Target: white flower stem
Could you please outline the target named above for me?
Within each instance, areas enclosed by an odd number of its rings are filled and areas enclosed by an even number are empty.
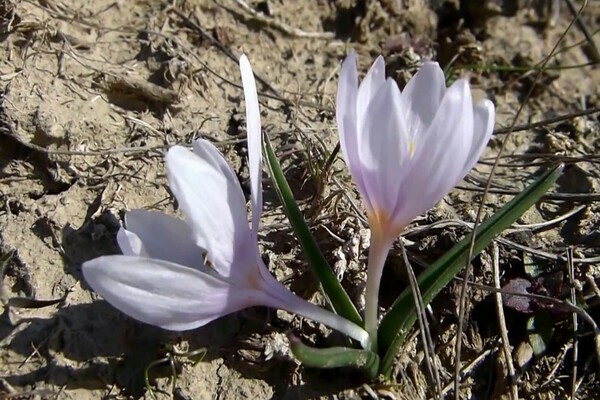
[[[372,350],[377,352],[378,313],[380,309],[378,304],[380,285],[384,265],[391,246],[391,242],[382,238],[380,235],[373,235],[371,242],[371,246],[369,250],[367,273],[367,279],[365,299],[365,328],[371,339]]]
[[[366,349],[372,349],[371,340],[368,333],[363,328],[356,324],[324,308],[320,307],[305,300],[294,294],[284,286],[278,282],[282,290],[278,290],[277,297],[278,303],[276,307],[321,323],[329,327],[345,334],[361,343],[361,346]]]

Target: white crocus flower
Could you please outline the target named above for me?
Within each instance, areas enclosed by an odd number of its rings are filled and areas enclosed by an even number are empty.
[[[436,62],[426,62],[413,77],[401,93],[394,79],[385,79],[385,65],[382,56],[376,60],[359,86],[357,75],[355,52],[351,52],[342,65],[336,101],[336,114],[341,146],[348,167],[365,205],[372,234],[368,265],[365,317],[366,330],[374,337],[377,327],[379,286],[384,263],[392,243],[411,220],[428,210],[461,180],[476,163],[492,134],[495,116],[494,106],[488,99],[473,105],[468,81],[459,79],[446,89],[444,73]]]
[[[315,320],[344,333],[368,347],[369,336],[361,327],[327,310],[308,302],[292,293],[271,275],[262,260],[258,250],[257,233],[262,206],[261,163],[261,129],[258,100],[253,73],[246,57],[241,56],[240,67],[246,104],[252,221],[249,227],[245,199],[236,176],[219,151],[205,139],[194,142],[193,152],[176,145],[167,152],[166,161],[168,183],[178,201],[185,218],[185,222],[158,212],[135,210],[126,214],[126,229],[121,229],[116,239],[124,255],[104,256],[84,263],[82,268],[85,279],[91,287],[115,307],[135,319],[170,330],[188,330],[204,325],[220,317],[248,307],[261,305],[284,310]]]

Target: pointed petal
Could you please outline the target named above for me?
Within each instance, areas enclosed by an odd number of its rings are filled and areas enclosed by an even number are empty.
[[[247,139],[249,163],[249,172],[251,185],[252,225],[252,231],[255,236],[258,231],[258,226],[262,209],[262,171],[261,167],[262,159],[262,138],[259,106],[255,81],[253,72],[250,64],[246,56],[242,55],[239,62],[244,92],[244,96],[246,105]]]
[[[493,130],[495,119],[495,109],[494,104],[490,101],[485,99],[476,104],[473,110],[474,118],[473,142],[462,172],[459,181],[463,179],[473,167],[480,157],[491,137]]]
[[[361,83],[358,90],[357,105],[358,128],[363,126],[369,104],[373,99],[385,82],[385,65],[383,57],[379,56],[375,61]],[[359,137],[362,133],[359,129]]]
[[[469,84],[463,80],[457,80],[447,91],[443,98],[438,111],[428,130],[425,134],[426,140],[416,144],[414,154],[399,193],[399,202],[394,214],[398,224],[405,225],[437,203],[456,183],[459,175],[461,174],[471,146],[473,134],[473,108]]]
[[[206,140],[202,139],[198,139],[193,144],[194,153],[207,162],[226,177],[227,182],[235,182],[235,186],[239,188],[239,182],[236,174],[220,152],[213,144]],[[261,258],[258,252],[256,234],[253,234],[254,238],[252,242],[247,244],[244,239],[237,241],[231,254],[232,257],[226,262],[217,262],[213,256],[208,258],[215,264],[215,268],[223,275],[237,280],[237,277],[231,275],[232,271],[230,266],[235,262],[235,258],[242,258],[251,256]],[[209,244],[202,245],[202,236],[196,236],[198,246],[205,250],[210,254],[215,253],[208,250]],[[247,216],[244,210],[244,223],[246,227],[242,228],[240,233],[240,237],[245,237],[248,232],[247,227]],[[259,202],[262,204],[262,187],[261,189]],[[239,271],[238,276],[243,275],[242,271]],[[255,215],[260,218],[260,212]],[[245,210],[245,196],[243,209]],[[201,267],[205,267],[204,262]],[[251,243],[255,243],[252,247]],[[240,194],[243,195],[240,189]]]
[[[428,139],[422,137],[433,120],[439,107],[446,90],[444,73],[437,62],[426,62],[409,81],[402,93],[403,99],[406,105],[404,112],[411,139],[417,142]]]
[[[230,180],[238,182],[237,176],[220,151],[210,142],[204,139],[197,139],[193,144],[193,152],[198,156],[207,162],[215,169],[219,171]]]
[[[159,212],[139,209],[128,212],[125,217],[125,221],[127,230],[123,230],[128,237],[134,236],[143,243],[144,252],[137,252],[125,251],[119,242],[124,255],[139,255],[171,262],[190,267],[205,269],[201,253],[207,250],[198,246],[189,227],[184,221]],[[134,243],[133,239],[128,243]]]
[[[141,239],[134,233],[127,230],[123,228],[120,228],[117,234],[117,242],[123,254],[123,255],[148,257],[148,254],[143,244]]]
[[[236,287],[212,275],[203,273],[197,270],[164,261],[132,256],[105,256],[83,263],[82,268],[83,274],[89,285],[112,305],[134,319],[170,330],[188,330],[204,325],[220,317],[247,307],[263,304],[265,300],[262,292]]]
[[[237,259],[247,253],[239,251],[248,247],[248,242],[252,239],[248,225],[245,204],[245,200],[238,181],[226,175],[201,158],[181,146],[174,146],[168,152],[166,158],[167,177],[171,189],[175,195],[190,227],[196,244],[206,249],[208,253],[208,258],[219,273],[225,277],[230,277],[234,274],[244,274],[240,269],[244,264],[236,266],[236,270],[232,270],[232,266],[237,263]]]
[[[363,196],[363,200],[368,206],[369,200],[365,195],[366,192],[358,150],[357,100],[358,90],[358,81],[356,65],[356,54],[352,49],[342,64],[339,80],[336,101],[336,119],[340,141],[340,146],[346,163],[356,185]]]
[[[391,214],[396,206],[403,167],[409,159],[409,146],[406,127],[401,110],[403,109],[402,99],[397,85],[392,79],[388,79],[369,104],[363,125],[361,129],[364,134],[360,139],[359,146],[360,156],[364,170],[365,183],[373,210],[369,210],[378,213],[384,211],[387,216]]]
[[[385,65],[383,57],[379,56],[374,62],[358,88],[356,104],[356,133],[360,163],[355,169],[358,176],[359,172],[362,176],[362,185],[358,187],[367,209],[371,209],[376,206],[376,199],[371,199],[372,191],[368,189],[372,184],[371,179],[365,175],[365,171],[359,171],[364,168],[364,161],[361,157],[365,150],[360,146],[369,140],[370,132],[365,129],[365,125],[371,116],[369,114],[370,105],[375,97],[381,90],[385,82]]]

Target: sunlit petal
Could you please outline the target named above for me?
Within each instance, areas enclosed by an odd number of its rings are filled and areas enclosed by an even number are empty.
[[[231,286],[231,284],[212,275],[201,272],[195,269],[164,261],[132,256],[105,256],[84,263],[82,269],[85,279],[90,286],[112,305],[134,319],[170,330],[188,330],[204,325],[217,318],[242,309],[267,302],[262,292]]]
[[[125,255],[137,256],[148,257],[148,254],[141,239],[134,233],[127,230],[123,228],[120,228],[117,234],[117,243],[118,243],[122,253]]]
[[[254,75],[249,62],[246,56],[242,55],[239,62],[244,92],[246,111],[249,171],[251,186],[252,224],[252,232],[256,236],[262,208],[262,170],[261,166],[262,158],[262,139],[260,115],[258,99]]]
[[[238,247],[246,248],[251,236],[248,225],[245,204],[245,200],[237,179],[232,179],[195,154],[182,147],[175,146],[167,152],[166,161],[167,175],[170,187],[177,199],[192,232],[195,243],[199,246],[205,248],[208,253],[208,258],[219,273],[228,278],[234,273],[242,273],[231,269],[239,254]]]
[[[406,127],[402,114],[394,111],[402,106],[402,101],[398,87],[394,81],[388,80],[371,101],[367,110],[368,116],[361,127],[364,134],[359,145],[362,163],[364,171],[366,190],[374,212],[393,210],[397,202],[398,191],[401,181],[397,179],[409,157],[409,146]]]
[[[486,99],[484,99],[475,106],[473,111],[474,117],[473,142],[460,177],[459,180],[463,178],[473,167],[478,160],[491,137],[493,130],[495,118],[495,108],[492,102]]]
[[[219,171],[231,181],[238,182],[237,176],[231,167],[224,158],[222,154],[212,143],[205,139],[196,139],[193,144],[193,152],[199,157],[211,165],[214,169]]]
[[[356,54],[352,50],[342,64],[339,81],[336,100],[336,118],[340,141],[340,145],[344,158],[352,176],[358,188],[364,196],[366,192],[359,152],[358,137],[357,103],[358,89],[358,80],[356,66]],[[368,197],[362,197],[366,204],[370,204]]]
[[[120,230],[130,238],[134,234],[143,244],[145,252],[135,252],[125,251],[119,240],[119,243],[124,255],[139,255],[171,262],[186,266],[204,269],[202,254],[205,250],[197,245],[193,238],[191,230],[185,222],[181,220],[156,211],[138,210],[132,210],[126,214],[125,219],[126,230]],[[130,243],[135,241],[130,239]]]
[[[458,80],[447,91],[435,117],[426,133],[427,141],[417,148],[400,190],[399,201],[393,215],[402,224],[407,224],[414,218],[435,205],[449,190],[453,188],[463,170],[464,162],[468,155],[471,146],[473,134],[473,123],[472,102],[469,87],[466,81]]]
[[[423,140],[429,140],[423,135],[430,124],[434,119],[446,90],[444,74],[442,70],[436,62],[426,62],[409,81],[403,91],[402,96],[405,104],[404,108],[395,111],[404,113],[411,138],[418,143]]]
[[[383,57],[379,56],[372,65],[367,74],[362,81],[359,87],[357,97],[357,116],[359,127],[360,127],[364,120],[366,115],[368,115],[368,108],[371,102],[382,86],[385,81],[385,65]]]

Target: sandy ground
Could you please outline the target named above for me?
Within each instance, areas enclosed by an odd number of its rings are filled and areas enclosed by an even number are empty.
[[[340,62],[351,47],[357,50],[362,74],[378,54],[385,55],[388,73],[403,85],[423,60],[432,58],[452,67],[453,75],[469,78],[476,96],[492,98],[498,109],[497,129],[511,125],[521,104],[527,100],[516,122],[518,126],[599,107],[598,34],[600,6],[592,2],[560,42],[547,70],[539,74],[531,68],[550,54],[573,18],[565,4],[555,14],[543,0],[518,7],[510,1],[376,1],[312,0],[222,1],[0,0],[0,254],[11,255],[1,276],[3,314],[0,323],[0,399],[27,398],[72,399],[129,398],[222,399],[257,398],[429,398],[432,394],[427,383],[420,343],[412,339],[400,355],[393,382],[364,385],[361,376],[352,372],[307,370],[272,349],[289,330],[321,344],[329,332],[281,312],[252,308],[194,331],[177,334],[146,326],[119,313],[90,290],[80,274],[82,261],[119,251],[114,239],[125,211],[141,207],[178,215],[164,176],[163,156],[166,148],[202,137],[213,141],[231,162],[247,192],[245,126],[237,58],[247,53],[258,78],[264,129],[275,143],[287,175],[321,245],[333,263],[346,261],[345,286],[360,287],[366,253],[351,254],[343,244],[365,232],[349,203],[358,198],[340,157],[325,182],[318,173],[338,140],[333,111]],[[549,196],[518,221],[527,227],[499,242],[503,285],[519,277],[535,283],[553,297],[567,299],[573,286],[576,297],[593,319],[597,317],[598,246],[599,124],[597,111],[532,128],[527,126],[511,134],[485,206],[488,214],[504,204],[543,168],[563,159],[567,164],[564,174]],[[516,384],[505,379],[507,362],[501,350],[492,300],[484,290],[473,290],[461,359],[467,365],[461,394],[475,398],[507,398],[515,386],[522,398],[569,397],[575,380],[578,399],[600,396],[591,326],[579,320],[577,341],[573,341],[573,316],[569,313],[551,313],[545,352],[532,356],[535,338],[526,329],[530,316],[508,309],[506,323],[516,371]],[[498,132],[491,141],[482,161],[462,184],[406,232],[409,252],[416,265],[430,262],[468,232],[455,221],[473,221],[493,157],[497,155],[506,133]],[[273,273],[307,299],[322,301],[265,175],[265,212],[260,239]],[[444,386],[452,382],[459,282],[454,283],[433,303],[432,327]],[[382,296],[391,299],[406,286],[398,254],[391,256]],[[475,261],[475,281],[493,286],[489,251]],[[177,381],[168,361],[150,369],[151,394],[144,384],[144,370],[164,357],[172,362]],[[180,354],[205,349],[203,358]],[[584,36],[582,25],[591,31],[593,46]],[[573,251],[574,263],[564,261],[567,251]],[[531,97],[526,96],[538,77]]]

